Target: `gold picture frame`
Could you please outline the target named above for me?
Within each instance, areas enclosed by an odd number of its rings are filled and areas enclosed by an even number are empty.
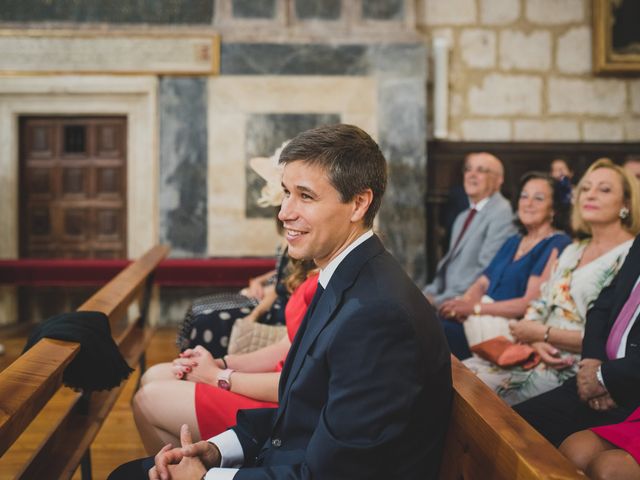
[[[594,72],[598,74],[640,74],[640,30],[637,26],[637,18],[633,15],[624,15],[628,9],[638,9],[638,0],[593,0],[593,64]],[[635,26],[630,28],[626,23],[635,21]],[[619,14],[620,21],[616,22],[616,14]],[[631,40],[627,33],[634,32]]]

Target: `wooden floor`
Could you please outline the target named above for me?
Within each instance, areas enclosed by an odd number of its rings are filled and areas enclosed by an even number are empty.
[[[146,455],[136,429],[131,412],[130,403],[140,372],[136,370],[129,379],[121,395],[94,442],[91,451],[91,455],[94,479],[104,479],[115,467],[128,460]],[[0,480],[13,479],[23,463],[27,461],[34,449],[40,442],[50,427],[63,413],[74,393],[66,388],[62,388],[45,408],[42,413],[28,428],[20,438],[0,460]],[[147,351],[147,361],[148,365],[171,360],[178,354],[174,343],[175,329],[164,329],[156,332]],[[4,368],[19,355],[25,342],[24,336],[3,341],[7,351],[5,355],[0,356],[0,369]],[[81,476],[78,470],[72,478],[80,480]]]

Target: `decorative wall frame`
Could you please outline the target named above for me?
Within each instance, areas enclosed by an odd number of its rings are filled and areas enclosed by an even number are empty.
[[[593,0],[593,65],[595,73],[602,74],[633,74],[640,75],[640,30],[637,25],[640,18],[640,2],[636,0]]]
[[[159,30],[139,31],[93,30],[82,30],[0,29],[0,50],[3,54],[0,58],[0,76],[27,75],[58,75],[62,74],[89,75],[214,75],[219,74],[220,56],[220,38],[218,34]]]

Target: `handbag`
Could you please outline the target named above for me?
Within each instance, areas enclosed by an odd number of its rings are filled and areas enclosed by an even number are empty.
[[[472,346],[492,338],[499,336],[503,336],[510,340],[513,340],[509,327],[509,322],[511,319],[499,316],[491,315],[482,314],[478,315],[471,315],[462,323],[465,335],[468,345]],[[481,300],[481,304],[490,304],[495,302],[491,297],[484,295]]]
[[[285,325],[270,325],[259,323],[247,318],[237,319],[232,328],[229,341],[228,350],[228,354],[235,354],[248,353],[272,344],[276,342],[288,333]]]
[[[540,356],[533,347],[527,344],[514,343],[503,336],[499,336],[477,344],[471,347],[471,351],[480,357],[503,368],[519,366],[526,370],[534,368],[541,360]]]
[[[254,299],[235,293],[219,293],[194,299],[178,329],[177,344],[180,351],[200,345],[207,349],[216,358],[221,357],[227,353],[227,347],[232,326],[237,319],[243,318],[253,310],[258,302]]]

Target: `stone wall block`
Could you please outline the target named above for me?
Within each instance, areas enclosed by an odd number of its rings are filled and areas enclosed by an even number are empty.
[[[536,31],[529,34],[514,30],[507,30],[500,33],[500,66],[506,70],[511,70],[515,69],[545,71],[549,69],[551,64],[551,34],[547,31]]]
[[[621,80],[605,79],[589,80],[557,78],[551,78],[548,83],[548,112],[554,114],[590,114],[612,116],[616,116],[624,113],[626,109],[626,89],[625,82]]]
[[[507,141],[511,140],[511,126],[509,121],[505,120],[483,119],[475,119],[471,120],[465,120],[461,123],[462,133],[462,140],[471,141]]]
[[[556,60],[556,66],[559,71],[574,74],[590,73],[592,69],[591,30],[587,25],[582,27],[572,28],[558,38]]]
[[[574,141],[580,137],[580,129],[577,121],[571,120],[541,120],[523,119],[514,122],[514,140],[521,141]]]
[[[631,107],[632,113],[640,114],[640,80],[633,80],[630,84]]]
[[[480,15],[481,23],[485,25],[505,25],[513,22],[519,18],[521,9],[519,0],[480,0]]]
[[[583,22],[585,19],[585,6],[586,0],[526,0],[526,4],[525,9],[526,19],[535,24],[548,25],[557,25],[578,22]]]
[[[476,68],[490,68],[495,67],[496,61],[496,35],[494,31],[483,29],[469,29],[463,31],[460,36],[460,48],[462,57],[464,61],[469,67]]]
[[[515,114],[538,115],[542,112],[542,80],[536,76],[526,75],[514,75],[490,74],[485,78],[481,87],[471,87],[468,98],[470,111],[474,114],[494,116]]]
[[[640,142],[640,119],[631,120],[626,122],[624,128],[625,126],[625,140],[627,141]]]
[[[477,17],[476,4],[475,0],[424,0],[424,23],[427,25],[457,25],[472,24],[476,22]]]
[[[583,124],[583,140],[587,141],[608,142],[622,141],[624,138],[624,132],[622,123],[607,121],[585,121]]]

